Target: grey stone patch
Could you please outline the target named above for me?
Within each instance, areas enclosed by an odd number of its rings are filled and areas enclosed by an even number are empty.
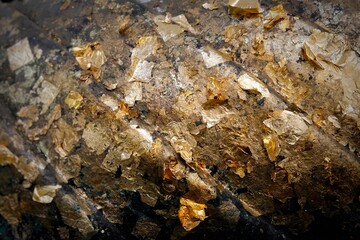
[[[0,47],[0,66],[1,66],[6,62],[7,58],[6,50],[4,48]]]
[[[40,113],[40,114],[44,114],[48,109],[49,107],[53,102],[59,93],[61,91],[56,86],[49,82],[45,80],[41,82],[41,85],[36,91],[38,95],[38,97],[37,97],[31,101],[34,104],[38,104],[42,105],[42,109]]]
[[[34,61],[34,57],[32,52],[30,46],[29,42],[27,38],[24,38],[12,46],[7,49],[8,60],[9,60],[11,70],[14,71]]]
[[[38,71],[36,66],[29,66],[31,65],[23,67],[15,72],[15,83],[12,84],[8,82],[1,82],[0,85],[0,94],[4,94],[6,96],[10,99],[12,103],[17,104],[25,104],[29,102],[32,96],[31,91],[31,87],[33,86],[36,79],[37,71]]]

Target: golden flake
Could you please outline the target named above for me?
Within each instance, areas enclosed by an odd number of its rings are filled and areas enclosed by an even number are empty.
[[[205,220],[206,216],[205,209],[208,207],[204,204],[198,203],[192,200],[181,197],[180,200],[180,205],[181,205],[178,212],[178,216],[183,227],[186,231],[189,231],[193,229],[200,224],[201,221]]]

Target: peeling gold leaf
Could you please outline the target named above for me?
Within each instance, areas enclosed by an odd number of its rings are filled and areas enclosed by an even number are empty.
[[[285,18],[287,14],[285,10],[284,9],[282,4],[276,6],[271,8],[269,12],[265,17],[263,22],[264,24],[264,28],[269,29],[270,29],[275,26],[276,23]]]
[[[294,79],[289,76],[288,70],[286,66],[286,59],[284,59],[278,63],[268,63],[265,68],[265,72],[270,78],[279,90],[283,96],[284,96],[291,102],[298,104],[305,96],[305,95],[309,90],[309,86],[303,82],[298,79]]]
[[[276,134],[281,135],[283,134],[287,136],[286,141],[289,145],[294,145],[300,137],[302,135],[308,130],[308,127],[303,118],[299,115],[287,110],[286,110],[281,111],[279,110],[274,112],[273,117],[265,120],[263,122],[266,126],[276,132]]]
[[[225,43],[229,43],[235,47],[238,48],[243,44],[243,35],[246,31],[245,27],[238,25],[228,25],[230,26],[226,26],[222,34],[223,34]]]
[[[206,216],[205,209],[208,207],[204,204],[198,203],[192,200],[181,197],[180,200],[180,205],[181,205],[178,212],[178,216],[183,227],[186,231],[189,231],[193,229],[200,224],[201,221],[205,220]]]
[[[95,42],[93,43],[89,43],[84,46],[79,47],[75,47],[72,49],[77,61],[82,69],[85,70],[94,77],[95,80],[99,79],[101,74],[101,66],[105,63],[106,59],[105,55],[100,44],[101,43]]]
[[[226,101],[225,96],[226,89],[224,87],[226,79],[217,79],[213,77],[210,77],[208,80],[206,88],[207,90],[207,97],[208,101],[204,104],[210,106],[224,103]]]
[[[339,35],[337,35],[325,32],[315,31],[305,42],[303,48],[305,57],[310,60],[323,69],[326,67],[325,63],[330,63],[335,65],[339,67],[343,67],[348,57],[344,54],[348,47],[344,38]]]
[[[246,174],[247,169],[246,165],[238,161],[234,160],[228,160],[226,163],[227,166],[231,168],[231,170],[241,178],[244,178]]]

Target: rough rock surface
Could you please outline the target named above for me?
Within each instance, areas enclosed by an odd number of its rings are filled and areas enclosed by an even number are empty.
[[[270,239],[360,239],[360,108],[359,1],[269,1],[248,1],[251,11],[242,9],[238,1],[213,0],[205,1],[150,1],[96,0],[80,1],[58,0],[14,1],[0,5],[0,239],[165,239]]]

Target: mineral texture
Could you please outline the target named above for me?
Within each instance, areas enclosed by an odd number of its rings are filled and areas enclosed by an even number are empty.
[[[360,108],[359,1],[345,0],[276,1],[262,0],[157,1],[153,0],[118,1],[113,0],[61,1],[34,0],[30,1],[1,1],[0,10],[0,239],[360,239]]]

